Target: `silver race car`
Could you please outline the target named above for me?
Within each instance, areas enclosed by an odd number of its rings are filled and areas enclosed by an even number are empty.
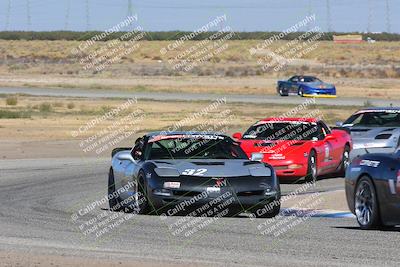
[[[250,160],[237,142],[225,135],[212,133],[175,132],[166,134],[157,132],[148,134],[138,139],[133,148],[115,148],[112,153],[112,164],[109,172],[108,191],[110,209],[116,211],[129,209],[140,214],[156,214],[175,215],[179,212],[190,212],[195,216],[225,216],[227,211],[232,215],[242,212],[250,212],[256,217],[273,217],[279,213],[280,205],[280,186],[274,170],[270,165],[261,162],[262,154],[254,154]],[[216,208],[221,210],[216,213]]]
[[[342,123],[338,121],[337,126],[347,129],[351,134],[353,142],[353,149],[350,155],[351,159],[363,154],[372,153],[394,153],[400,144],[400,107],[383,107],[381,108],[370,108],[359,110]]]

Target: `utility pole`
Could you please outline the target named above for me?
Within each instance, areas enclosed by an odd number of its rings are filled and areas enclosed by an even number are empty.
[[[11,0],[8,0],[7,4],[6,15],[5,26],[4,30],[7,31],[9,27],[10,18],[11,6]]]
[[[371,32],[372,20],[372,5],[371,0],[368,0],[368,17],[367,32],[369,33]]]
[[[308,16],[311,16],[312,14],[312,9],[311,0],[308,0]],[[310,25],[308,22],[307,27],[307,31],[311,30],[310,29]]]
[[[70,0],[67,0],[66,5],[65,23],[64,28],[65,31],[68,30],[69,26],[70,9]]]
[[[30,12],[31,14],[30,9],[30,0],[26,0],[27,17],[27,22],[28,30],[31,30],[31,16]]]
[[[86,0],[86,30],[89,31],[90,27],[90,15],[89,4],[89,0]]]
[[[130,17],[134,16],[133,15],[133,9],[132,0],[128,0],[128,7],[127,14],[127,18]],[[132,28],[133,30],[133,24],[131,24],[127,26],[127,29],[129,32]]]
[[[332,31],[331,18],[331,13],[330,0],[326,0],[327,12],[327,32],[331,32]]]
[[[391,31],[391,26],[390,13],[390,9],[389,0],[386,0],[386,30],[389,34]]]

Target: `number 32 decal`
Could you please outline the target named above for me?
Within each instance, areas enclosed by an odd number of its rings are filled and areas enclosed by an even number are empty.
[[[184,175],[190,175],[199,176],[203,176],[206,171],[207,173],[207,169],[186,169],[181,173]]]

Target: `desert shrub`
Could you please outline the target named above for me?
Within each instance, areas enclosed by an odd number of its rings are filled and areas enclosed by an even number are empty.
[[[12,106],[16,106],[18,102],[18,100],[16,96],[10,96],[6,98],[6,104]]]
[[[42,112],[50,112],[52,111],[52,107],[50,103],[44,102],[43,104],[42,102],[39,106],[39,111]]]
[[[0,119],[9,119],[26,118],[30,118],[30,114],[26,112],[20,111],[14,111],[4,110],[0,110]]]
[[[70,109],[74,109],[75,108],[75,104],[72,102],[71,102],[67,104],[67,108]]]
[[[62,107],[65,105],[61,102],[54,102],[52,105],[52,106],[57,107]]]

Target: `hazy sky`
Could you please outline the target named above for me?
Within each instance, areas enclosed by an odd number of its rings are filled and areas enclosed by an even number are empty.
[[[329,0],[330,6],[330,23],[328,19],[327,0],[196,0],[132,0],[133,13],[138,15],[139,20],[137,24],[149,31],[182,30],[194,30],[219,15],[226,14],[228,19],[225,26],[229,26],[236,31],[280,31],[289,27],[310,13],[316,13],[316,24],[323,30],[327,30],[330,24],[334,31],[365,31],[369,28],[373,32],[386,31],[389,25],[392,32],[400,33],[400,0]],[[0,0],[0,30],[60,30],[64,29],[82,31],[88,27],[86,0]],[[89,28],[95,30],[104,30],[118,23],[128,15],[128,0],[89,0]],[[386,1],[389,3],[389,22],[387,16]]]

